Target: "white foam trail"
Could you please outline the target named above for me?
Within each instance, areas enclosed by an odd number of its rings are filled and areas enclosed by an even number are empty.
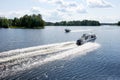
[[[63,47],[58,47],[57,49],[57,47],[52,49],[42,50],[32,52],[20,54],[19,55],[15,55],[8,57],[2,58],[1,57],[0,62],[4,62],[17,59],[22,58],[26,58],[39,55],[43,55],[44,54],[56,52],[68,49],[74,48],[74,46],[67,46],[69,47],[65,47],[61,48]]]
[[[75,44],[75,42],[64,42],[66,43],[61,43],[57,44],[59,43],[55,44],[52,44],[43,46],[33,47],[23,49],[8,51],[9,52],[4,52],[1,54],[6,55],[7,55],[7,57],[0,58],[0,62],[4,62],[17,59],[22,58],[30,57],[34,56],[41,55],[49,53],[51,53],[63,50],[74,48]],[[13,54],[14,55],[10,56],[9,55]]]
[[[70,44],[75,42],[73,41],[69,42],[57,43],[45,45],[32,47],[20,49],[12,50],[0,53],[0,55],[6,55],[18,53],[22,53],[29,52],[37,50],[49,48],[58,46],[62,45],[65,45]]]
[[[73,30],[70,32],[81,32],[92,31],[92,29],[89,29],[85,30]]]
[[[59,52],[59,53],[48,56],[47,56],[43,59],[34,60],[31,58],[26,58],[24,56],[28,57],[26,56],[32,57],[32,55],[43,54],[41,53],[35,53],[35,54],[32,52],[25,54],[21,54],[9,57],[3,59],[3,61],[14,60],[12,59],[21,58],[23,57],[23,59],[24,57],[22,64],[21,62],[19,63],[20,62],[15,63],[17,62],[12,62],[4,63],[5,66],[6,64],[6,68],[4,71],[4,65],[3,68],[2,72],[0,72],[1,76],[0,74],[0,77],[4,77],[9,75],[13,75],[20,71],[28,70],[32,68],[37,67],[39,66],[47,63],[50,62],[57,60],[59,60],[64,58],[68,59],[66,58],[70,58],[68,57],[71,56],[73,57],[78,55],[81,56],[87,54],[87,53],[96,49],[100,47],[101,46],[97,43],[92,43],[90,42],[85,44],[81,46],[76,46],[78,45],[73,44],[75,42],[69,42],[68,44],[67,45],[65,41],[65,43],[59,47],[55,47],[57,48],[61,48],[59,50],[67,48],[68,50],[68,48],[71,49],[63,52]],[[21,59],[18,59],[18,61],[22,61]],[[28,61],[30,60],[34,61],[32,62]],[[71,45],[69,44],[70,43],[71,43]],[[2,58],[1,61],[2,63]],[[25,61],[24,59],[26,59],[26,60]],[[51,48],[50,50],[52,50]],[[16,59],[15,61],[17,61]],[[27,60],[27,64],[26,61]],[[9,67],[10,65],[10,69]],[[45,53],[46,55],[46,52]]]
[[[8,56],[6,55],[10,56],[8,55],[14,55],[19,53],[23,53],[32,52],[39,50],[49,49],[59,46],[65,45],[74,44],[74,41],[69,42],[57,43],[45,45],[38,46],[26,48],[13,50],[8,51],[4,52],[2,52],[1,51],[0,56]]]
[[[83,55],[88,54],[86,53],[94,50],[100,47],[101,46],[97,43],[93,43],[89,42],[90,43],[87,43],[81,46],[77,46],[73,49],[60,53],[56,55],[45,58],[43,61],[37,62],[35,62],[32,64],[28,66],[34,66],[40,64],[45,64],[45,63],[57,60],[62,59],[66,57],[72,56],[75,55],[73,56],[79,55]]]

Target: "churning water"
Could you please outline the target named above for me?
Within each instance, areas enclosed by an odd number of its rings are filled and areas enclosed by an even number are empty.
[[[13,50],[5,52],[0,53],[1,72],[0,70],[1,75],[0,77],[4,77],[10,75],[11,75],[18,72],[18,71],[22,71],[33,68],[37,66],[39,66],[48,62],[49,62],[65,58],[73,55],[73,56],[77,55],[81,56],[80,55],[86,54],[86,53],[94,50],[100,47],[100,45],[96,43],[87,43],[81,46],[78,46],[74,43],[76,42],[67,42],[63,43],[60,43],[48,45],[43,46],[33,47],[23,49]],[[45,57],[42,57],[43,56]]]

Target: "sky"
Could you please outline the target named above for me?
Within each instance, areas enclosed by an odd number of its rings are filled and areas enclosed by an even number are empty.
[[[97,20],[101,22],[102,23],[112,23],[120,21],[120,0],[0,0],[0,16],[3,17],[11,18],[18,17],[18,18],[26,14],[30,15],[33,14],[41,14],[44,20],[48,22],[68,21],[77,20],[86,20],[84,19],[91,20]]]

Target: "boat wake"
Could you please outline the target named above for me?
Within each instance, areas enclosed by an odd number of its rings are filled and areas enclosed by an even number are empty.
[[[100,47],[101,46],[97,43],[88,42],[81,46],[77,46],[74,41],[69,42],[59,43],[53,44],[40,46],[27,48],[14,50],[9,51],[0,53],[0,78],[3,78],[9,75],[13,75],[18,72],[21,71],[27,70],[32,68],[37,67],[41,65],[45,64],[52,61],[59,60],[66,58],[69,58],[70,56],[74,57],[73,56],[79,55],[79,56],[87,54],[87,53],[96,49]]]
[[[85,30],[72,30],[71,32],[75,33],[76,32],[82,32],[93,31],[92,29],[89,29]]]

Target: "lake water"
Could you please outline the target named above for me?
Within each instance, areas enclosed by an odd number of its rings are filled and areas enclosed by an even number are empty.
[[[119,38],[120,32],[120,27],[116,26],[110,26],[90,27],[91,26],[85,27],[77,27],[73,26],[68,28],[72,30],[70,33],[65,33],[64,30],[66,27],[61,26],[57,27],[51,26],[46,26],[45,29],[0,29],[0,62],[0,67],[1,71],[0,72],[0,79],[5,80],[120,80],[120,36]],[[80,38],[80,36],[84,33],[90,33],[88,32],[92,32],[96,34],[97,36],[96,42],[92,44],[86,44],[86,47],[90,45],[91,49],[92,50],[84,51],[84,49],[79,55],[79,52],[77,56],[76,52],[74,57],[72,53],[68,56],[65,56],[67,55],[62,53],[70,52],[70,50],[74,52],[73,53],[77,50],[78,50],[84,47],[81,47],[75,50],[75,46],[77,48],[74,44],[76,40]],[[38,56],[38,52],[34,53],[34,50],[35,52],[39,46],[41,50],[42,49],[45,49],[43,55],[42,52]],[[28,57],[23,58],[19,56],[21,56],[25,57],[21,54],[23,54],[30,57]],[[46,45],[45,48],[41,48],[40,44],[41,45]],[[39,61],[44,61],[45,63],[43,64]],[[52,47],[49,44],[55,45]],[[22,49],[20,48],[24,48],[27,50]],[[94,49],[92,49],[96,47],[98,48]],[[83,54],[81,56],[81,53],[85,53]],[[57,59],[54,57],[58,57]],[[2,59],[4,59],[3,61],[2,63]],[[56,43],[58,44],[53,44]],[[70,45],[72,46],[67,46]],[[32,48],[27,48],[30,47]],[[48,52],[46,51],[49,50]],[[61,54],[63,55],[58,55]],[[6,57],[8,58],[3,58]],[[12,59],[14,58],[15,60]],[[9,60],[11,61],[6,61]]]

